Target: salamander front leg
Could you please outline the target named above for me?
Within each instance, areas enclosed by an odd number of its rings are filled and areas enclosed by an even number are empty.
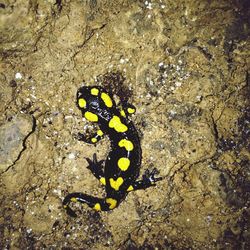
[[[102,139],[103,135],[102,129],[101,131],[100,128],[97,132],[91,135],[86,136],[86,135],[79,132],[76,136],[76,138],[77,140],[85,142],[89,144],[95,144]]]
[[[120,114],[124,117],[128,117],[136,112],[136,110],[135,106],[131,104],[126,102],[123,102],[118,105],[120,109]]]

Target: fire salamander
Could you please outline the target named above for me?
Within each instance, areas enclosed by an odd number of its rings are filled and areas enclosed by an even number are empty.
[[[133,124],[127,117],[135,112],[135,108],[132,104],[124,103],[121,105],[116,105],[112,95],[99,86],[88,87],[84,86],[77,91],[77,106],[81,111],[86,120],[97,124],[99,128],[96,133],[87,138],[84,134],[78,133],[78,139],[85,142],[93,144],[97,143],[104,135],[108,136],[111,142],[111,148],[104,165],[104,161],[98,161],[95,153],[92,160],[85,158],[88,162],[88,168],[97,179],[105,186],[106,194],[106,198],[98,198],[79,192],[68,194],[63,201],[63,205],[67,213],[71,216],[76,217],[76,213],[68,206],[72,202],[78,202],[86,204],[97,211],[107,211],[116,208],[127,195],[130,191],[147,188],[154,185],[158,181],[162,179],[154,176],[158,171],[154,168],[152,171],[146,170],[141,180],[137,180],[141,163],[141,152],[140,141],[137,130]]]

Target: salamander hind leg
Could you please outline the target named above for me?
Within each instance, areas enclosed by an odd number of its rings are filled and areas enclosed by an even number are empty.
[[[97,157],[95,153],[93,156],[93,160],[89,159],[90,158],[85,158],[87,161],[89,165],[87,167],[96,178],[97,178],[104,186],[106,182],[105,179],[104,175],[103,166],[104,160],[98,161],[97,162]]]
[[[162,180],[162,177],[155,177],[155,174],[158,174],[158,171],[155,167],[152,171],[146,170],[142,177],[142,180],[140,180],[136,181],[133,185],[130,186],[127,191],[132,191],[140,189],[145,189],[152,186],[155,186],[158,181]]]

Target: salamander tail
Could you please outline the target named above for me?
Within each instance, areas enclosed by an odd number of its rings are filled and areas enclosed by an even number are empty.
[[[79,202],[85,204],[94,209],[97,211],[107,211],[112,209],[116,207],[117,205],[117,200],[116,200],[112,198],[107,198],[103,199],[94,197],[83,193],[75,192],[77,193],[71,193],[67,195],[63,201],[63,206],[65,209],[68,215],[69,215],[72,217],[77,217],[76,213],[74,212],[70,206],[69,206],[71,202]]]

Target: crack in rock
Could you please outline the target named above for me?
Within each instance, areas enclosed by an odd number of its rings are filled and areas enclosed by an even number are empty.
[[[33,116],[23,115],[18,115],[9,122],[4,125],[0,127],[0,172],[2,173],[8,171],[11,167],[15,165],[16,163],[21,157],[23,153],[27,147],[26,142],[30,135],[35,131],[36,127],[36,121]]]

